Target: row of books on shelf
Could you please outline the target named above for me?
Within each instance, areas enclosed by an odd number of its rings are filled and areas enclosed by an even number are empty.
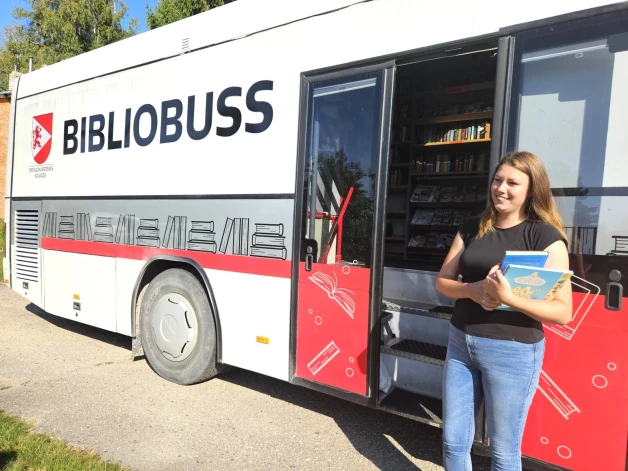
[[[427,233],[423,232],[413,232],[409,240],[408,245],[409,248],[450,248],[456,234],[449,232],[432,231]]]
[[[451,226],[453,230],[458,227],[466,220],[473,216],[478,214],[478,211],[439,208],[434,210],[424,209],[417,209],[414,214],[409,225],[421,225],[427,226],[431,225],[446,226]]]
[[[444,125],[417,126],[415,134],[417,143],[421,144],[455,142],[460,141],[486,140],[491,138],[491,123],[487,121],[479,121],[464,127]],[[403,129],[407,126],[402,126],[402,135]]]
[[[411,197],[410,202],[414,203],[459,202],[479,202],[486,201],[487,189],[485,185],[467,184],[462,185],[452,186],[423,185],[419,185],[415,188]]]
[[[414,157],[415,167],[415,173],[435,173],[458,172],[487,171],[488,163],[488,156],[484,153],[477,154],[473,153],[456,153],[454,154],[419,155]]]

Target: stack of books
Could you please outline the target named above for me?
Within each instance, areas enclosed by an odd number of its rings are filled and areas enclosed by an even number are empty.
[[[188,250],[200,251],[216,253],[216,246],[214,229],[214,225],[213,221],[192,221],[187,246]]]
[[[74,224],[74,216],[61,216],[60,220],[59,229],[59,238],[64,239],[75,239]]]
[[[140,219],[139,225],[137,233],[137,244],[135,245],[149,247],[158,248],[160,240],[159,237],[159,226],[158,219]]]
[[[252,237],[251,256],[260,257],[281,259],[285,260],[287,257],[287,251],[285,245],[285,238],[283,235],[284,224],[256,224],[256,230]]]

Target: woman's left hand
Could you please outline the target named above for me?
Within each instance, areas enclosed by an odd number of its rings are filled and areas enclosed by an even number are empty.
[[[487,295],[498,301],[502,304],[508,304],[508,300],[511,298],[512,294],[511,286],[505,278],[499,269],[499,265],[497,265],[491,269],[488,276],[484,279],[484,290]]]

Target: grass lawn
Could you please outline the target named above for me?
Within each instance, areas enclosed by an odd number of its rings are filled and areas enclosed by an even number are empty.
[[[47,435],[34,433],[30,431],[32,427],[18,418],[11,416],[0,410],[0,469],[6,471],[53,471],[57,470],[78,471],[95,470],[122,471],[127,469],[114,464],[106,462],[96,455],[82,449],[71,447],[60,440]]]

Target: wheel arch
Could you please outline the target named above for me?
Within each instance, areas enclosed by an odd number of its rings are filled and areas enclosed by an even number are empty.
[[[203,287],[208,298],[216,330],[216,359],[217,363],[222,363],[222,333],[220,319],[216,301],[210,282],[205,271],[198,262],[190,258],[164,255],[158,255],[148,260],[142,268],[139,274],[134,287],[132,298],[131,312],[133,339],[133,351],[134,355],[141,355],[143,351],[141,344],[141,340],[138,334],[140,326],[137,316],[137,303],[142,289],[146,286],[159,274],[169,269],[176,268],[184,269],[194,275],[199,281]]]

